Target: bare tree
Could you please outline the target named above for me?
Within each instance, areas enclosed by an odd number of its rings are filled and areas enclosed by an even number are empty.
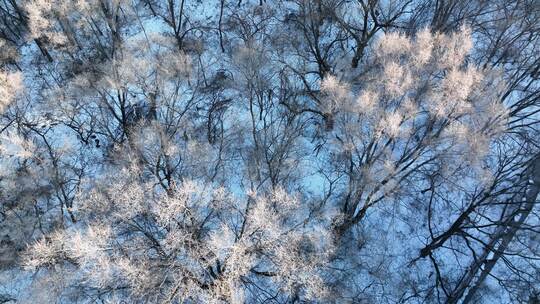
[[[265,1],[127,0],[6,0],[0,2],[0,248],[0,301],[44,302],[239,303],[482,303],[505,302],[536,303],[540,294],[538,179],[538,147],[540,7],[536,1],[485,1],[269,0]]]

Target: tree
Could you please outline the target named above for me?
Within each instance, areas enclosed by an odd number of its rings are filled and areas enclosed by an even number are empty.
[[[539,9],[536,1],[294,1],[90,0],[70,1],[40,0],[24,1],[10,0],[0,3],[0,199],[0,284],[2,301],[52,302],[223,303],[372,303],[451,303],[534,302],[540,293],[538,255],[538,126]]]

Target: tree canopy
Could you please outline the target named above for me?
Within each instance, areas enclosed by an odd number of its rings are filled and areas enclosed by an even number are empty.
[[[207,0],[3,0],[0,9],[0,303],[510,303],[540,303],[540,207],[537,202],[540,185],[540,82],[540,3],[534,0],[389,0]]]

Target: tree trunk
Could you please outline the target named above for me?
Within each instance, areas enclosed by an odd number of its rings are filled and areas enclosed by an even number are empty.
[[[540,190],[540,155],[537,155],[527,170],[523,177],[527,185],[524,192],[517,199],[522,202],[517,204],[516,208],[505,217],[504,221],[505,225],[500,226],[491,238],[481,255],[473,262],[462,278],[461,281],[448,298],[447,303],[457,303],[466,292],[463,304],[471,302],[475,294],[495,265],[500,257],[504,254],[515,235],[527,218],[533,208]],[[492,258],[488,258],[491,254]]]

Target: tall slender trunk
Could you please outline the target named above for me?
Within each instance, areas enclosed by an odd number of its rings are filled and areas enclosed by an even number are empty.
[[[516,204],[515,209],[508,213],[503,222],[504,224],[499,227],[492,236],[482,253],[471,264],[459,283],[448,298],[447,303],[452,304],[457,303],[465,295],[462,304],[469,303],[494,267],[499,259],[504,254],[512,240],[531,212],[533,208],[540,191],[540,155],[537,155],[523,176],[524,181],[527,185],[522,194],[517,197],[520,203]]]

